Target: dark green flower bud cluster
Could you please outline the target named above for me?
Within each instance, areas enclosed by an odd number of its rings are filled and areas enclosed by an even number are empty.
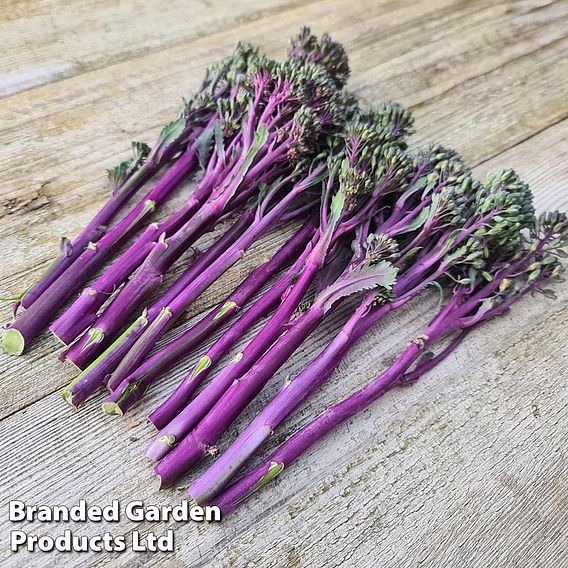
[[[309,62],[317,64],[324,67],[336,86],[340,88],[344,86],[349,76],[350,72],[348,60],[345,50],[341,44],[332,40],[328,34],[324,34],[319,38],[312,34],[309,27],[303,27],[299,34],[291,39],[291,46],[288,52],[289,57],[297,60],[303,63]]]
[[[528,187],[513,170],[506,170],[496,174],[489,174],[482,190],[476,191],[476,214],[479,219],[488,219],[487,225],[476,232],[477,236],[484,237],[486,241],[491,241],[492,253],[498,256],[515,251],[521,242],[523,229],[530,228],[534,225],[534,210],[532,202],[532,194]]]
[[[454,150],[438,144],[433,144],[416,152],[413,163],[415,169],[426,174],[437,168],[439,164],[450,161],[455,162],[460,164],[464,171],[469,172],[469,169],[459,154]]]
[[[375,169],[375,176],[379,184],[387,179],[390,180],[393,190],[397,191],[405,187],[413,172],[412,161],[408,154],[401,149],[399,143],[387,144],[381,146],[372,158],[377,161],[372,163]]]
[[[191,120],[194,124],[198,123],[199,119],[215,111],[217,102],[211,93],[202,90],[192,97],[183,99],[183,104],[180,116],[189,121]]]
[[[289,134],[295,143],[288,153],[289,160],[298,161],[308,155],[314,155],[320,152],[322,148],[330,146],[331,141],[342,129],[352,104],[352,98],[344,92],[336,88],[330,81],[326,72],[316,66],[308,64],[299,68],[297,62],[292,61],[281,67],[279,82],[291,84],[291,96],[282,104],[288,109],[294,108],[294,100],[301,104],[294,113],[292,127],[288,133],[284,132],[280,135]],[[282,75],[283,69],[292,71],[289,76]]]
[[[425,193],[428,193],[435,188],[446,188],[454,186],[458,187],[462,185],[466,179],[472,173],[470,169],[461,158],[458,154],[451,150],[441,147],[436,147],[432,153],[423,155],[423,161],[419,162],[419,166],[424,172],[423,176],[426,180]],[[468,191],[464,186],[461,191]]]
[[[562,247],[568,246],[568,221],[566,214],[557,212],[548,212],[535,219],[528,240],[519,248],[508,256],[496,257],[487,270],[491,278],[495,282],[494,293],[484,300],[482,309],[496,308],[505,302],[510,303],[528,293],[539,292],[548,298],[556,298],[554,291],[543,287],[547,282],[563,282],[561,277],[565,270],[559,259],[558,251]]]
[[[508,213],[516,217],[515,221],[519,223],[523,227],[532,227],[534,223],[534,217],[535,213],[533,203],[533,196],[528,186],[513,169],[508,169],[496,174],[489,174],[485,182],[486,187],[494,198],[496,205],[504,203],[508,204]],[[490,205],[484,204],[482,209],[487,210]],[[514,221],[510,217],[509,221]]]
[[[322,130],[322,126],[318,116],[313,110],[305,106],[299,109],[295,114],[293,124],[289,134],[293,138],[295,143],[287,154],[288,159],[294,162],[298,162],[311,153],[316,149],[320,140]]]
[[[568,216],[564,213],[555,211],[542,214],[536,220],[530,234],[531,240],[528,249],[532,261],[528,269],[530,273],[527,280],[532,281],[542,277],[547,279],[559,278],[564,270],[560,259],[568,258],[568,253],[565,249],[568,245]]]
[[[360,169],[356,167],[342,167],[339,173],[340,190],[345,194],[346,200],[345,210],[350,211],[354,209],[363,201],[365,197],[371,194],[376,186],[376,182],[374,172],[368,169]],[[347,165],[346,160],[342,164]]]
[[[346,194],[347,210],[353,210],[383,183],[388,180],[391,186],[398,188],[404,184],[412,171],[412,163],[407,154],[403,151],[400,141],[389,128],[389,122],[385,126],[382,121],[373,122],[371,116],[379,118],[382,114],[370,112],[359,115],[346,126],[343,135],[342,163],[339,172],[339,181],[341,190]]]
[[[446,270],[446,275],[461,285],[473,286],[481,279],[489,280],[490,276],[485,270],[487,263],[485,256],[486,252],[484,244],[481,240],[473,238],[468,238],[461,246],[446,255],[443,260],[443,264]]]
[[[201,86],[195,95],[183,99],[183,106],[180,116],[195,123],[201,118],[207,114],[214,111],[218,100],[230,97],[235,89],[241,87],[250,71],[261,56],[257,48],[247,43],[239,42],[233,54],[207,67]]]
[[[361,113],[360,120],[368,124],[380,126],[392,134],[393,140],[397,140],[405,149],[406,147],[405,137],[413,133],[414,118],[410,110],[395,102],[386,102]]]
[[[526,184],[511,169],[497,174],[490,174],[485,185],[468,176],[460,185],[449,186],[444,191],[445,196],[451,195],[451,199],[446,199],[446,208],[451,202],[453,216],[450,222],[456,229],[452,239],[456,239],[462,231],[473,231],[458,249],[445,256],[444,263],[449,267],[448,274],[460,284],[475,286],[480,279],[492,281],[495,262],[500,262],[504,259],[512,259],[523,250],[523,229],[534,227],[534,218],[532,204],[532,196]]]
[[[364,244],[366,262],[369,264],[374,264],[382,260],[395,261],[398,257],[399,249],[397,241],[393,238],[386,234],[382,234],[370,233],[367,238]]]
[[[476,215],[477,209],[477,197],[479,193],[485,191],[483,184],[468,174],[466,173],[459,174],[458,170],[453,168],[454,164],[444,171],[446,175],[441,176],[436,173],[436,181],[442,183],[442,188],[440,192],[440,199],[437,213],[438,217],[444,217],[445,225],[452,227],[459,227],[467,224]]]
[[[235,86],[243,82],[246,76],[255,63],[261,58],[259,50],[250,44],[239,42],[233,54],[216,63],[209,66],[206,70],[202,86],[200,91],[206,91],[216,98],[228,95],[231,89]]]
[[[239,100],[232,98],[222,98],[217,101],[217,115],[222,126],[223,136],[229,138],[239,131],[248,106],[247,101]]]

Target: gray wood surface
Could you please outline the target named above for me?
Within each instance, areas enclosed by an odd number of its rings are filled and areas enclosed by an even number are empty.
[[[3,394],[0,400],[0,436],[2,464],[0,559],[5,566],[242,566],[331,567],[336,566],[562,568],[568,566],[568,412],[568,290],[562,286],[555,301],[530,297],[509,315],[475,332],[446,362],[414,386],[398,389],[340,428],[221,524],[175,524],[177,551],[173,554],[9,554],[7,540],[13,525],[7,521],[7,500],[19,499],[31,504],[74,504],[82,497],[92,504],[141,499],[147,503],[176,504],[184,494],[176,490],[160,491],[142,452],[153,431],[144,421],[148,410],[165,397],[201,353],[180,364],[149,394],[148,403],[121,420],[101,415],[99,397],[76,413],[61,400],[60,390],[74,375],[73,369],[57,361],[58,343],[46,332],[23,358],[0,357]],[[5,255],[0,267],[0,291],[17,292],[36,278],[56,253],[60,235],[74,236],[107,198],[103,171],[127,153],[130,139],[153,140],[160,127],[173,115],[181,95],[197,85],[206,64],[230,52],[237,39],[255,41],[272,56],[282,56],[289,37],[304,23],[345,43],[352,63],[351,89],[369,103],[391,98],[413,107],[417,122],[416,144],[438,141],[456,148],[480,173],[513,166],[532,185],[538,210],[568,207],[568,3],[564,1],[340,0],[211,2],[207,0],[156,2],[97,0],[4,0],[0,14],[0,245]],[[271,448],[321,410],[372,379],[421,328],[437,299],[428,294],[379,326],[350,353],[330,382],[295,414],[270,443]],[[341,310],[291,360],[222,440],[222,450],[288,376],[295,373],[323,347],[346,316]],[[266,236],[238,266],[199,299],[173,335],[212,305],[291,232],[291,226]],[[116,525],[72,524],[74,534],[164,531],[168,524],[122,522]],[[22,528],[36,534],[61,534],[66,525],[30,523]],[[3,306],[0,317],[8,320],[10,308]],[[211,242],[215,234],[203,239],[199,247]]]

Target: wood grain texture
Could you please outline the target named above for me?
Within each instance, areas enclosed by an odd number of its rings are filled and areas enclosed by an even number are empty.
[[[568,209],[568,3],[539,0],[504,1],[316,0],[309,2],[148,2],[107,0],[62,2],[8,0],[1,10],[0,99],[0,242],[7,261],[0,265],[0,291],[17,291],[32,280],[51,259],[61,234],[75,235],[106,199],[103,171],[124,155],[130,139],[151,140],[174,113],[180,96],[197,85],[206,64],[227,53],[239,38],[259,43],[271,56],[283,55],[289,37],[303,24],[331,33],[348,47],[353,71],[350,88],[369,103],[391,98],[413,106],[417,119],[416,144],[437,140],[454,147],[484,176],[487,171],[513,166],[532,185],[538,209]],[[511,314],[473,334],[453,356],[414,387],[395,390],[319,444],[277,480],[219,525],[175,524],[177,549],[175,555],[107,554],[72,556],[76,566],[257,566],[514,567],[568,567],[568,458],[565,447],[567,429],[568,291],[563,286],[556,302],[532,297]],[[164,398],[200,353],[179,364],[148,396],[148,403],[123,420],[100,416],[100,397],[79,412],[71,412],[60,399],[59,390],[75,373],[55,359],[56,342],[46,332],[24,358],[0,357],[4,393],[0,405],[3,476],[0,557],[5,566],[57,566],[69,561],[69,555],[9,553],[5,502],[16,498],[35,504],[75,504],[81,497],[94,504],[141,499],[148,503],[176,504],[183,495],[174,490],[159,492],[142,452],[153,431],[143,422],[148,410]],[[303,406],[265,448],[266,452],[321,410],[373,378],[420,329],[437,299],[429,295],[384,322],[351,352],[327,386]],[[294,374],[323,347],[347,315],[345,307],[301,348],[221,441],[225,448],[289,374]],[[294,229],[288,226],[265,237],[238,266],[196,302],[173,336],[221,297]],[[72,525],[75,534],[126,533],[135,527],[125,520],[117,525]],[[33,523],[22,528],[37,534],[59,534],[66,526]],[[167,524],[142,523],[142,532],[166,530]],[[180,189],[171,208],[189,188]],[[218,232],[198,243],[205,247]]]

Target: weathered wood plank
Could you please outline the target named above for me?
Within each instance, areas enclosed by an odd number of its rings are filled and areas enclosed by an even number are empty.
[[[106,0],[75,0],[68,3],[39,2],[32,5],[28,2],[12,1],[3,7],[0,17],[0,34],[6,55],[0,62],[0,97],[12,95],[29,88],[81,74],[119,62],[131,60],[141,55],[209,35],[213,31],[223,31],[239,23],[245,23],[268,17],[278,17],[281,12],[296,7],[299,3],[283,0],[238,2],[233,0],[225,3],[223,10],[212,10],[210,3],[204,0],[196,0],[190,3],[178,0],[165,2],[159,11],[133,0],[117,2]]]
[[[568,117],[568,101],[565,95],[566,86],[558,86],[558,76],[568,71],[568,40],[561,39],[544,46],[532,54],[510,62],[476,80],[470,80],[458,85],[434,100],[418,105],[414,108],[418,124],[425,123],[430,127],[418,133],[417,142],[430,138],[458,149],[465,159],[473,163],[484,161],[524,140],[527,136],[527,132],[536,133]]]

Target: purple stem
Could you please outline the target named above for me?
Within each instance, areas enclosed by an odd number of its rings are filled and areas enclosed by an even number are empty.
[[[283,331],[284,327],[299,304],[314,278],[317,270],[311,266],[316,263],[312,263],[306,267],[290,293],[282,302],[269,321],[244,350],[241,357],[230,364],[219,374],[217,378],[202,394],[200,399],[207,399],[207,411],[213,406],[222,392],[237,379],[249,370],[258,359]],[[107,413],[122,414],[142,398],[145,392],[145,388],[137,388],[126,378],[110,396],[107,401],[109,405],[104,408]]]
[[[62,314],[50,327],[51,331],[65,344],[69,344],[78,337],[96,321],[98,311],[106,301],[132,274],[148,256],[162,235],[169,236],[179,230],[185,223],[191,219],[209,197],[217,180],[223,169],[223,165],[212,159],[206,175],[197,188],[184,204],[163,222],[150,224],[144,233],[92,285],[85,289],[75,303]],[[78,367],[83,368],[90,360],[80,348],[70,350],[69,357]]]
[[[161,238],[156,242],[152,243],[150,252],[139,269],[106,308],[103,313],[96,318],[91,328],[69,349],[66,358],[72,361],[78,368],[82,368],[97,357],[116,335],[132,314],[162,283],[167,268],[159,271],[144,270],[146,263],[150,263],[157,257],[164,254],[169,246],[169,241]],[[218,219],[212,221],[207,225],[197,223],[190,239],[186,239],[184,249],[179,249],[177,254],[171,257],[168,268],[204,233],[215,229]]]
[[[162,234],[168,235],[175,231],[179,226],[192,217],[209,195],[211,188],[200,186],[180,208],[163,222],[150,224],[142,235],[91,285],[84,289],[80,297],[50,326],[50,330],[65,344],[69,344],[77,338],[96,320],[98,311],[108,298],[112,294],[125,282],[147,257]]]
[[[262,216],[257,215],[256,220],[244,234],[222,255],[205,270],[168,305],[164,306],[162,311],[164,315],[159,324],[145,331],[133,347],[133,351],[126,356],[113,374],[110,383],[111,388],[119,384],[138,367],[157,341],[169,328],[173,323],[189,306],[197,298],[226,271],[243,257],[247,249],[272,227],[279,223],[281,216],[288,208],[305,190],[318,181],[326,166],[322,164],[316,168],[303,180],[293,186],[277,205]],[[120,401],[125,408],[129,405],[128,396]]]
[[[385,372],[364,388],[329,409],[303,427],[283,444],[271,455],[258,466],[231,486],[211,503],[218,506],[226,514],[231,512],[239,503],[266,483],[275,477],[297,459],[313,445],[336,427],[367,407],[375,401],[397,383],[422,353],[423,345],[418,342],[412,342],[394,363]],[[430,326],[424,333],[434,339],[436,329]],[[445,328],[442,335],[446,333]]]
[[[127,320],[131,313],[135,309],[160,286],[166,273],[177,260],[186,252],[188,248],[203,232],[212,230],[234,201],[233,196],[239,190],[235,197],[240,197],[243,193],[248,197],[253,193],[258,181],[254,176],[263,175],[263,170],[276,159],[270,155],[260,160],[252,170],[243,163],[248,156],[244,155],[241,159],[235,161],[233,166],[227,168],[222,177],[216,181],[216,185],[208,201],[172,235],[155,243],[151,251],[138,270],[120,291],[103,313],[95,322],[92,328],[69,350],[67,357],[81,367],[98,355]]]
[[[127,378],[129,393],[134,387],[143,394],[152,383],[164,372],[189,353],[218,328],[240,310],[250,299],[257,292],[285,265],[293,259],[305,245],[315,228],[315,222],[309,221],[271,259],[252,271],[246,279],[229,295],[227,299],[179,337],[146,361]]]
[[[210,408],[210,393],[206,395],[201,394],[194,400],[189,402],[190,398],[211,371],[238,341],[242,339],[243,335],[281,301],[283,295],[290,286],[303,265],[307,255],[303,254],[290,270],[282,277],[232,326],[225,333],[207,352],[199,361],[180,387],[172,396],[174,407],[168,407],[169,412],[166,416],[157,418],[161,421],[160,432],[147,451],[147,457],[156,461],[168,453],[175,442],[183,438],[207,412]],[[214,389],[218,387],[218,398],[228,387],[216,380]],[[151,420],[157,425],[156,417]]]
[[[231,446],[192,486],[190,490],[192,496],[199,502],[207,501],[219,493],[254,452],[293,411],[325,381],[329,378],[349,349],[373,326],[387,313],[404,305],[419,294],[424,288],[426,283],[411,290],[404,288],[404,275],[394,288],[395,294],[405,298],[369,311],[375,299],[375,293],[370,291],[336,337],[305,370],[289,384],[285,385],[270,404],[263,410],[251,424],[235,441]],[[277,342],[272,349],[280,349]],[[279,342],[286,340],[288,333]]]
[[[137,319],[135,326],[129,328],[96,360],[82,373],[76,378],[66,390],[69,395],[65,397],[71,405],[79,406],[104,383],[143,332],[150,322],[158,316],[162,308],[166,305],[191,282],[212,262],[217,258],[232,244],[238,239],[249,225],[254,212],[246,211],[209,249],[195,260],[159,300],[148,310],[146,315]]]
[[[67,270],[91,242],[96,242],[106,233],[109,223],[113,220],[123,207],[145,183],[155,175],[163,163],[158,164],[149,159],[118,189],[99,211],[91,221],[73,241],[70,248],[66,250],[50,269],[48,273],[27,292],[21,301],[21,306],[27,309]]]
[[[225,356],[232,347],[245,333],[280,301],[282,295],[291,284],[305,258],[305,252],[299,258],[291,269],[283,276],[264,294],[257,300],[249,310],[222,335],[199,361],[185,379],[165,402],[158,407],[149,417],[150,422],[159,430],[167,426],[185,407],[198,387],[217,363]],[[284,245],[268,263],[283,266],[299,254],[299,247],[306,247],[308,238],[313,234],[315,226],[313,221],[308,221],[293,238]],[[234,295],[241,289],[247,286],[247,282],[252,276],[255,281],[256,277],[253,272],[222,305],[221,309],[227,311],[227,305],[233,310]],[[220,308],[216,308],[206,319],[217,313]],[[263,270],[267,265],[260,265],[257,271]],[[242,305],[242,299],[238,304]]]
[[[149,214],[170,195],[173,190],[192,172],[197,164],[196,150],[192,149],[184,154],[161,179],[140,203],[111,230],[96,243],[88,247],[60,277],[25,311],[18,316],[9,328],[18,334],[18,348],[12,353],[19,355],[46,326],[64,303],[101,265],[110,251],[136,229]]]
[[[323,320],[325,313],[323,306],[314,307],[302,315],[280,340],[267,350],[267,344],[256,341],[259,336],[263,338],[265,330],[272,327],[274,316],[243,352],[243,358],[229,368],[228,376],[232,379],[225,391],[214,403],[209,411],[199,423],[155,468],[156,473],[160,478],[162,487],[171,485],[204,457],[212,451],[219,438],[262,389],[268,381],[319,324]],[[249,346],[257,343],[264,349],[253,365],[243,365],[244,371],[237,372],[232,370],[240,367],[240,363],[246,359],[246,351]],[[280,307],[287,306],[284,302]],[[294,293],[294,287],[289,297]],[[274,342],[273,338],[268,347]],[[253,350],[254,356],[258,353]]]
[[[353,343],[352,334],[354,327],[369,308],[369,303],[364,301],[354,313],[332,341],[304,370],[291,381],[286,381],[274,398],[236,439],[190,487],[189,493],[198,503],[207,502],[219,493],[255,452],[294,411],[315,391],[330,378]]]

